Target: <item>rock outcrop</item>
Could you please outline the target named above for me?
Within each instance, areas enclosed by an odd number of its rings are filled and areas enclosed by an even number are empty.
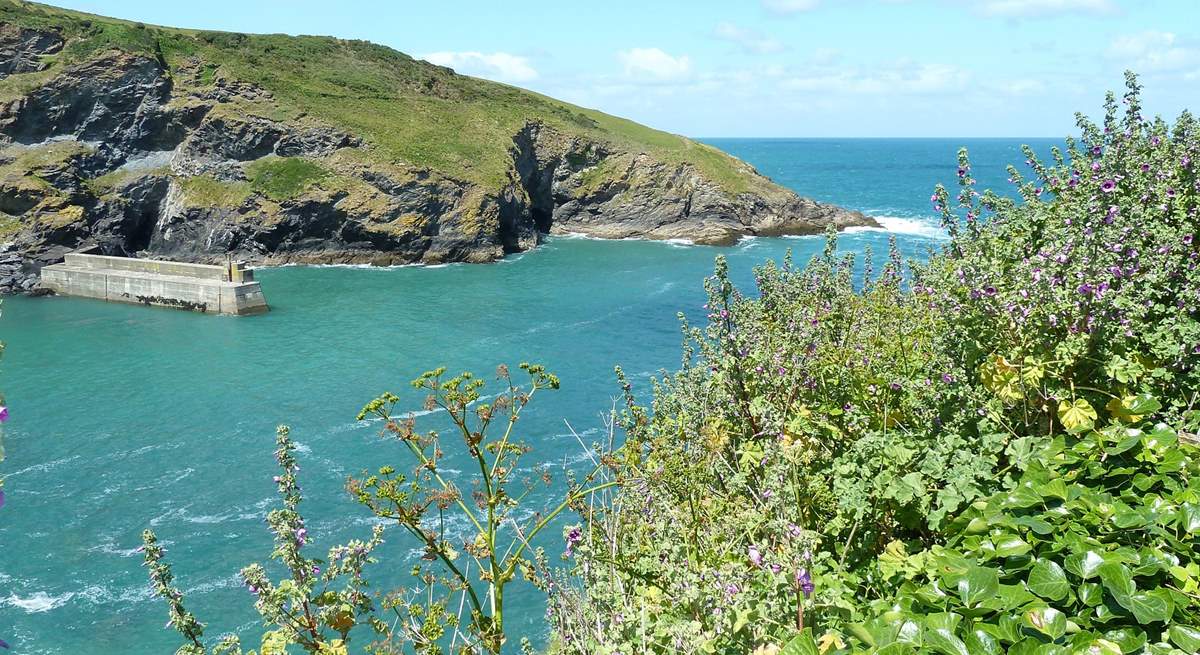
[[[484,262],[536,246],[542,234],[571,232],[606,238],[689,239],[700,243],[727,244],[742,236],[811,233],[832,226],[873,225],[864,215],[808,200],[769,183],[740,161],[738,174],[753,183],[732,191],[687,162],[671,163],[636,149],[565,133],[533,117],[512,136],[508,175],[497,184],[469,180],[429,167],[371,156],[373,144],[341,128],[304,115],[281,116],[257,110],[273,100],[269,89],[213,74],[202,60],[169,69],[161,57],[109,49],[49,70],[45,61],[65,48],[60,33],[0,24],[0,78],[23,79],[0,98],[0,293],[32,289],[39,269],[77,246],[96,245],[106,254],[159,256],[197,262],[223,261],[227,254],[256,263],[398,263]]]

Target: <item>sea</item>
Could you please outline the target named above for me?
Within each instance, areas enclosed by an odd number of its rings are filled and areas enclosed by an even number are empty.
[[[703,282],[718,255],[727,257],[734,282],[752,294],[753,268],[790,252],[802,264],[823,248],[823,237],[749,238],[727,248],[637,240],[607,241],[561,236],[496,263],[398,267],[281,267],[256,270],[272,311],[256,317],[214,316],[72,298],[5,298],[0,319],[0,383],[11,417],[2,427],[7,459],[0,466],[7,502],[0,512],[0,636],[16,653],[161,655],[181,644],[165,626],[167,607],[152,596],[138,546],[144,528],[158,533],[190,610],[207,624],[206,637],[237,633],[247,648],[256,647],[263,628],[237,572],[248,563],[268,562],[272,538],[263,519],[279,503],[272,480],[275,426],[288,424],[297,443],[311,555],[339,542],[368,536],[374,521],[344,490],[346,478],[388,463],[403,471],[411,465],[402,444],[381,438],[378,423],[354,420],[362,405],[386,390],[402,396],[400,410],[416,412],[419,429],[446,429],[446,417],[422,411],[422,399],[407,383],[426,370],[474,371],[490,380],[498,364],[541,363],[561,378],[561,389],[538,394],[519,426],[519,437],[534,448],[523,464],[546,464],[559,481],[526,499],[526,516],[561,499],[563,472],[587,462],[587,444],[609,439],[605,420],[619,392],[613,366],[622,366],[640,399],[649,403],[652,378],[679,367],[682,340],[678,313],[703,321]],[[957,148],[968,146],[979,187],[1010,193],[1005,165],[1023,166],[1022,143],[1048,153],[1051,139],[705,139],[801,195],[863,211],[882,226],[842,233],[838,248],[884,256],[891,236],[906,257],[923,259],[946,243],[929,199],[935,184],[955,185]],[[507,593],[506,616],[513,653],[521,636],[543,645],[547,637],[543,595],[520,580]],[[410,586],[409,571],[419,550],[399,529],[389,529],[369,576],[377,592]],[[539,540],[553,563],[565,566],[561,525],[552,527]],[[450,446],[443,466],[468,489],[471,479],[462,450]]]

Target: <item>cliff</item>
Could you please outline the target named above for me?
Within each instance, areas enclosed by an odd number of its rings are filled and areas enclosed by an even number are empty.
[[[759,175],[752,167],[709,146],[516,88],[464,76],[375,44],[318,37],[200,32],[148,26],[10,0],[0,0],[0,244],[0,293],[31,288],[41,266],[86,243],[114,255],[149,255],[200,262],[224,260],[226,254],[260,263],[396,263],[484,262],[533,247],[543,233],[572,232],[607,238],[687,239],[719,245],[746,235],[800,234],[874,222],[861,214],[802,198]]]

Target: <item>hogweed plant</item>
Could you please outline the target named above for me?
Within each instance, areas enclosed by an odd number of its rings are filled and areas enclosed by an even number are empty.
[[[300,508],[302,497],[297,477],[300,468],[293,454],[296,447],[287,428],[282,426],[277,431],[275,456],[281,472],[273,478],[284,506],[268,513],[267,522],[274,536],[274,549],[270,557],[283,565],[287,573],[282,579],[273,582],[263,565],[253,564],[242,569],[241,577],[266,628],[257,655],[285,655],[292,644],[313,655],[343,655],[348,652],[351,630],[374,611],[374,601],[368,593],[363,569],[375,561],[371,554],[382,541],[382,527],[376,525],[369,540],[356,540],[330,548],[325,559],[307,557],[304,551],[310,539]],[[242,653],[237,637],[226,636],[209,651],[202,640],[205,625],[183,607],[183,594],[171,584],[173,575],[163,557],[165,551],[151,530],[143,532],[143,550],[153,592],[168,605],[169,625],[184,637],[186,643],[176,652],[182,655],[233,655]]]
[[[518,573],[538,584],[543,577],[537,562],[545,557],[531,542],[566,509],[579,506],[588,496],[617,485],[615,481],[596,482],[603,469],[600,465],[579,479],[570,479],[564,500],[548,511],[524,515],[523,502],[538,485],[551,483],[547,469],[534,469],[523,479],[520,460],[531,449],[517,437],[520,415],[537,392],[559,387],[559,379],[541,366],[523,363],[519,367],[530,377],[527,388],[515,384],[506,365],[498,368],[496,377],[503,387],[490,403],[483,402],[485,381],[468,372],[445,379],[445,368],[429,371],[411,383],[414,388],[427,392],[425,410],[440,410],[447,415],[476,473],[470,489],[464,490],[448,477],[442,462],[449,444],[439,432],[417,432],[413,416],[394,412],[400,397],[387,392],[367,405],[358,416],[360,420],[372,417],[384,422],[384,434],[402,442],[416,465],[409,478],[387,465],[373,475],[348,481],[349,491],[379,518],[402,529],[417,541],[425,552],[412,573],[424,586],[422,592],[387,603],[402,634],[395,635],[427,652],[439,652],[444,635],[451,633],[451,646],[466,652],[484,651],[497,654],[505,642],[505,591]],[[449,605],[455,596],[465,605],[466,617]],[[449,528],[455,523],[468,525],[466,538]]]

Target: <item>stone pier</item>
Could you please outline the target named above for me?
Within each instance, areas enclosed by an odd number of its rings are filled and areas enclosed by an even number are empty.
[[[100,299],[108,301],[177,308],[209,313],[239,315],[263,313],[269,310],[259,283],[253,280],[253,272],[240,263],[232,262],[226,265],[210,265],[98,255],[85,252],[67,253],[64,262],[44,267],[41,272],[41,286],[61,295]]]

